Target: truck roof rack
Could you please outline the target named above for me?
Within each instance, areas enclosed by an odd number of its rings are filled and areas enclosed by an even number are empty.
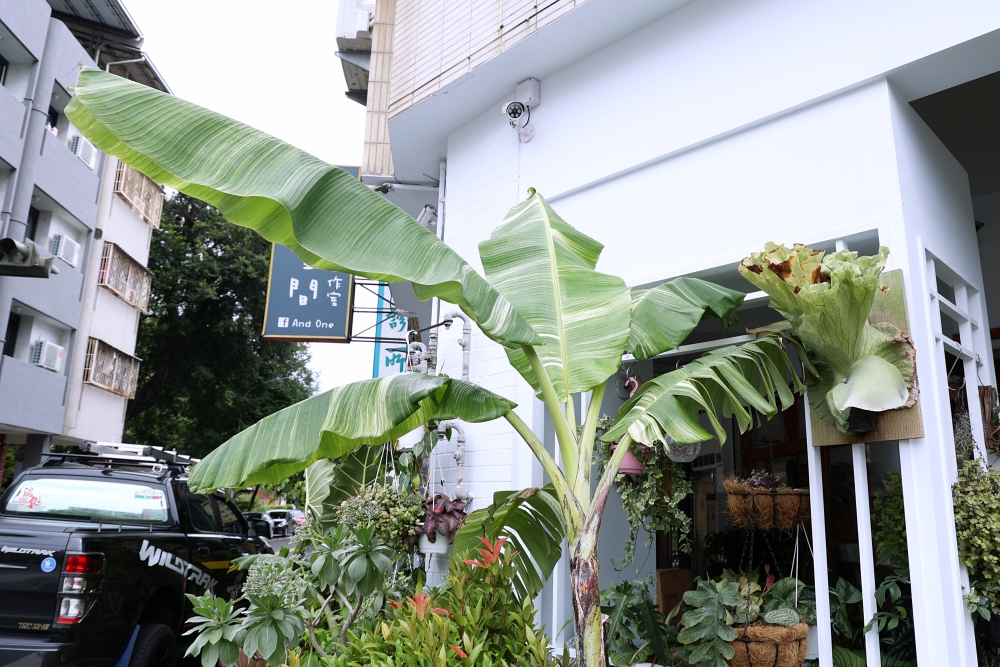
[[[64,461],[73,461],[85,464],[115,464],[146,468],[150,468],[154,471],[167,470],[174,472],[186,472],[187,468],[199,462],[199,459],[180,454],[175,450],[166,450],[160,447],[117,443],[85,442],[81,443],[80,453],[50,453],[44,454],[47,460],[44,465],[56,465]]]

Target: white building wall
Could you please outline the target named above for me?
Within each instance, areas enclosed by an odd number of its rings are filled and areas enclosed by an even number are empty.
[[[519,146],[516,136],[506,126],[498,127],[493,114],[484,114],[451,137],[449,142],[445,221],[445,239],[454,249],[481,272],[477,243],[486,239],[511,207],[518,202],[518,162]],[[492,494],[497,491],[523,488],[541,484],[541,474],[527,448],[505,420],[497,420],[491,423],[467,425],[467,456],[465,484],[475,495],[474,508],[481,508],[492,502]],[[474,326],[470,373],[472,381],[519,404],[518,414],[529,424],[540,417],[541,409],[527,383],[511,370],[502,347],[490,341]],[[462,377],[462,352],[457,342],[461,335],[461,326],[454,326],[449,330],[440,330],[439,357],[442,372],[453,377]],[[444,469],[450,493],[454,482],[453,444],[440,447],[434,464]],[[442,317],[453,310],[446,304],[441,309]]]

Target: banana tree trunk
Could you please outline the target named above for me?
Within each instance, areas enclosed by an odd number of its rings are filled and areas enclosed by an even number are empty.
[[[578,656],[578,664],[582,667],[602,667],[606,666],[600,603],[599,563],[596,554],[596,548],[582,550],[574,550],[570,571]]]

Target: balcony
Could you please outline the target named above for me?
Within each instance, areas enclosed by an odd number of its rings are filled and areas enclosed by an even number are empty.
[[[148,305],[152,275],[150,271],[137,262],[114,243],[105,241],[103,248],[98,280],[98,284],[111,292],[141,312],[145,312]]]
[[[17,166],[21,158],[23,143],[21,136],[21,130],[25,115],[25,106],[19,101],[4,87],[0,85],[0,138],[0,159],[11,165]]]
[[[34,431],[57,434],[62,432],[64,413],[64,399],[67,379],[65,375],[47,370],[12,357],[5,356],[0,359],[0,396],[5,397],[0,403],[0,423]]]
[[[117,168],[115,184],[115,193],[133,208],[146,224],[155,229],[159,228],[163,199],[163,193],[160,187],[145,175],[120,161]]]
[[[140,360],[124,353],[96,338],[89,338],[85,361],[83,382],[100,388],[120,396],[130,399],[134,398],[137,384]]]

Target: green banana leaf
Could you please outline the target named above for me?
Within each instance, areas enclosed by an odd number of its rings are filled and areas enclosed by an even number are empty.
[[[743,293],[725,288],[699,279],[681,277],[651,289],[634,292],[630,332],[626,349],[641,361],[679,346],[707,314],[722,320],[722,329],[727,328],[737,322],[736,311],[743,303],[745,297]]]
[[[714,436],[701,425],[700,413],[705,413],[719,442],[724,443],[727,435],[717,416],[735,418],[741,432],[745,432],[754,422],[753,412],[769,417],[794,404],[793,391],[801,391],[803,387],[782,347],[778,335],[771,334],[758,340],[713,351],[678,369],[647,382],[621,409],[615,424],[601,439],[607,442],[617,442],[627,432],[635,442],[650,444],[656,442],[688,444],[708,440]],[[793,384],[791,389],[787,383],[790,377]]]
[[[504,220],[479,247],[483,268],[488,279],[533,328],[543,343],[536,350],[559,400],[565,402],[569,394],[594,389],[617,371],[628,339],[631,305],[630,290],[621,278],[597,272],[594,267],[604,246],[564,222],[533,189],[528,199],[512,208]],[[522,349],[506,348],[510,362],[541,396],[539,383]]]
[[[490,421],[506,414],[515,404],[473,384],[445,377],[407,373],[391,377],[360,381],[330,390],[272,414],[238,434],[212,452],[192,469],[188,484],[194,489],[203,490],[279,482],[322,458],[336,459],[342,457],[361,445],[375,445],[394,440],[432,419],[461,419],[468,422]]]
[[[513,581],[518,597],[534,597],[539,593],[561,556],[566,532],[559,503],[551,486],[540,488],[529,488],[519,492],[503,491],[495,493],[493,505],[470,514],[455,535],[450,563],[455,567],[464,560],[478,558],[480,549],[484,547],[480,536],[494,543],[501,537],[507,537],[516,553],[515,561],[518,577]]]
[[[83,68],[66,111],[68,119],[97,147],[159,182],[214,205],[232,223],[252,228],[268,240],[285,245],[309,265],[390,282],[411,280],[420,299],[436,296],[460,306],[492,339],[510,346],[538,341],[530,326],[466,261],[410,216],[347,173],[273,137],[221,115],[162,92],[92,68]]]

